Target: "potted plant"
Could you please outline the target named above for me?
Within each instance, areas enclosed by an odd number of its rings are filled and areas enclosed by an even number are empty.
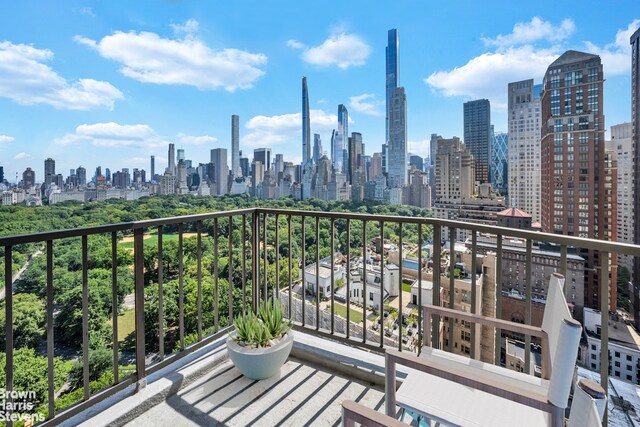
[[[287,359],[292,348],[293,341],[292,322],[284,319],[282,309],[279,303],[275,303],[271,300],[260,303],[257,314],[250,311],[242,314],[234,322],[235,329],[227,340],[227,346],[229,357],[244,376],[257,380],[268,378],[276,374]]]

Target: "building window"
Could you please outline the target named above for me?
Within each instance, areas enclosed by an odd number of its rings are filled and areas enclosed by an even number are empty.
[[[596,360],[596,354],[591,354],[591,358],[592,360]]]
[[[620,352],[617,351],[614,353],[616,358],[620,358]]]
[[[591,350],[594,350],[595,352],[596,348],[596,345],[592,344],[591,346]]]

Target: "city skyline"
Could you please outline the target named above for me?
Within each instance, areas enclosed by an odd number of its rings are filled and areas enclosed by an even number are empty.
[[[354,5],[344,9],[337,18],[320,7],[317,16],[327,24],[311,34],[288,21],[276,38],[241,37],[235,24],[222,25],[224,14],[212,21],[205,6],[188,9],[164,5],[147,21],[135,19],[141,9],[127,5],[128,18],[112,19],[106,5],[86,5],[49,14],[43,10],[29,12],[20,5],[11,5],[0,20],[0,89],[0,112],[11,119],[0,124],[0,164],[8,181],[31,166],[41,182],[44,158],[55,158],[59,172],[82,165],[91,172],[98,166],[116,171],[124,168],[149,170],[149,157],[154,154],[158,173],[167,165],[166,148],[171,142],[196,164],[207,161],[210,149],[225,148],[230,156],[229,115],[240,114],[240,149],[245,156],[256,148],[269,148],[296,163],[301,162],[299,79],[307,75],[313,95],[310,99],[311,132],[330,142],[331,130],[337,128],[336,106],[343,103],[349,112],[350,130],[361,133],[368,155],[380,151],[385,138],[385,100],[383,70],[389,28],[396,28],[402,35],[402,85],[407,87],[408,152],[426,156],[429,134],[463,137],[462,103],[485,97],[493,103],[491,121],[497,132],[507,130],[506,113],[507,84],[528,77],[540,84],[547,65],[564,50],[572,48],[601,55],[606,75],[604,107],[608,125],[630,121],[630,69],[628,37],[640,22],[624,13],[606,10],[611,18],[593,30],[594,16],[576,14],[568,7],[555,8],[552,15],[540,15],[541,7],[521,10],[489,28],[474,24],[460,30],[469,43],[455,37],[432,44],[415,29],[416,17],[402,8],[396,21],[384,19],[370,28],[352,18]],[[225,60],[231,66],[247,66],[245,75],[255,75],[252,81],[235,81],[232,76],[223,81],[202,81],[202,74],[177,77],[118,57],[109,49],[124,48],[134,41],[153,43],[164,50],[172,43],[197,50],[215,63]],[[481,62],[491,58],[517,61],[529,49],[541,62],[509,72],[498,64],[487,71]],[[420,7],[416,9],[440,18],[431,31],[455,18],[471,18],[464,13]],[[46,19],[51,22],[39,35],[24,32],[19,22],[36,25]],[[30,74],[41,77],[42,87],[34,88],[25,82]],[[481,84],[483,75],[493,72],[496,87]],[[365,11],[364,22],[381,11]],[[11,67],[23,67],[22,73],[10,74]],[[433,49],[447,51],[447,55],[433,55]],[[343,55],[356,45],[355,55]]]

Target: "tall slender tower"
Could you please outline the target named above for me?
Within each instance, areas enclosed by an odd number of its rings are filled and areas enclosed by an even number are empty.
[[[52,181],[55,174],[55,162],[56,161],[51,158],[47,158],[44,162],[44,168],[45,184],[47,185],[51,184]]]
[[[313,161],[316,165],[317,164],[322,156],[322,144],[321,140],[320,135],[316,133],[314,136],[313,157]]]
[[[541,176],[540,169],[540,144],[541,116],[540,99],[541,85],[535,85],[533,79],[508,83],[508,154],[509,158],[508,167],[508,190],[510,205],[527,212],[532,216],[533,221],[540,221]]]
[[[176,172],[175,151],[175,144],[171,143],[169,144],[168,155],[168,172],[175,176]]]
[[[464,103],[464,143],[468,150],[473,154],[476,164],[475,171],[476,175],[475,180],[481,183],[485,183],[489,182],[490,170],[490,156],[491,150],[490,127],[490,102],[486,99],[481,99]]]
[[[632,138],[634,149],[633,154],[635,183],[634,212],[634,244],[640,244],[640,138],[640,27],[631,37],[630,41],[632,49]],[[637,326],[640,326],[640,257],[634,257],[633,280],[634,286],[633,293],[634,318]]]
[[[388,164],[388,184],[390,188],[401,188],[407,184],[407,145],[406,96],[404,87],[399,87],[393,90],[391,101],[391,106],[389,118],[389,125]]]
[[[307,164],[309,160],[311,160],[310,125],[309,106],[309,102],[307,82],[307,78],[303,76],[302,81],[302,163],[303,169]]]
[[[155,180],[155,157],[156,156],[152,155],[150,157],[150,163],[151,177],[151,181]]]
[[[232,174],[236,177],[242,177],[242,171],[240,167],[240,161],[239,138],[239,115],[232,115],[231,120],[231,130],[232,170]]]
[[[617,228],[615,212],[617,208],[617,197],[611,197],[613,192],[609,188],[617,179],[611,176],[612,163],[607,161],[605,149],[605,118],[603,112],[603,69],[600,56],[569,50],[563,54],[548,67],[543,82],[541,127],[541,214],[543,231],[559,234],[610,241],[616,239]],[[610,273],[610,283],[615,285],[617,276],[617,260],[614,253],[611,258],[610,272],[603,272],[600,268],[600,254],[592,250],[581,250],[580,254],[585,260],[585,279],[584,306],[600,309],[600,290],[604,276]],[[610,306],[601,308],[616,310],[616,285],[610,287]]]
[[[385,143],[388,143],[390,139],[390,125],[389,120],[391,105],[391,100],[394,90],[399,86],[399,37],[397,29],[390,29],[388,32],[388,44],[386,48],[386,114]]]
[[[333,155],[332,162],[335,173],[345,173],[346,171],[348,160],[348,112],[346,108],[342,103],[338,107],[338,128],[332,140],[333,148]]]

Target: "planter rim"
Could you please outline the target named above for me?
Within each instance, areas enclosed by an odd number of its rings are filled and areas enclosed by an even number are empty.
[[[237,334],[236,331],[231,332],[228,337],[226,342],[227,348],[238,353],[244,354],[248,356],[258,356],[271,353],[278,351],[282,347],[288,345],[293,339],[293,330],[291,330],[274,345],[270,347],[265,347],[255,348],[245,347],[238,344],[234,339]]]

